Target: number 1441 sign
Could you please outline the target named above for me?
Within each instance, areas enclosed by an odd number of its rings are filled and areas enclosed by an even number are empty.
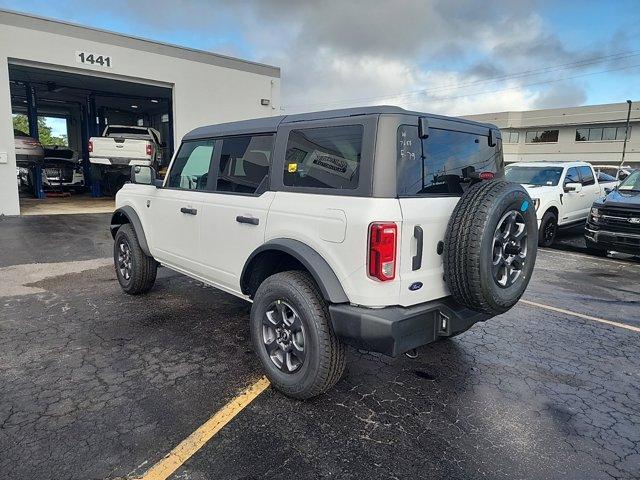
[[[100,55],[88,52],[76,51],[76,62],[83,64],[86,64],[104,67],[112,67],[112,61],[110,56]]]

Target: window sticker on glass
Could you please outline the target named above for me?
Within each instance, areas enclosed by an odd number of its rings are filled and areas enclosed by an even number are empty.
[[[289,163],[288,166],[288,172],[291,173],[295,173],[297,170],[298,164],[296,163]]]

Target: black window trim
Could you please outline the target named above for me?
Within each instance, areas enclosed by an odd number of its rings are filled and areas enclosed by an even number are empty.
[[[364,115],[285,123],[279,125],[275,145],[275,155],[272,163],[271,190],[322,195],[366,197],[372,196],[373,167],[378,114]],[[363,126],[363,132],[358,184],[355,189],[340,189],[290,186],[284,184],[284,168],[287,146],[291,130],[301,130],[314,128],[335,127],[340,126]]]
[[[576,127],[575,132],[574,139],[574,143],[580,143],[587,142],[591,143],[604,142],[624,142],[624,135],[622,138],[618,138],[618,130],[626,128],[626,125],[622,124],[614,125],[607,125],[603,124],[598,126],[591,126]],[[595,129],[599,129],[603,130],[603,137],[605,128],[614,128],[616,132],[616,139],[611,139],[589,140],[590,131]],[[578,130],[587,130],[587,136],[585,140],[577,140]],[[629,125],[629,133],[632,129],[632,125]],[[630,138],[630,135],[627,136]]]
[[[597,175],[591,166],[585,165],[581,165],[577,167],[580,179],[580,183],[581,183],[583,187],[588,186],[595,185],[596,181],[595,180],[597,177]],[[583,176],[582,174],[582,170],[583,168],[587,168],[591,171],[592,177],[593,182],[587,185],[585,185],[584,181],[585,181]]]
[[[271,189],[270,187],[274,158],[276,132],[263,132],[255,133],[247,132],[239,134],[205,137],[194,139],[183,140],[173,159],[167,171],[164,184],[161,188],[169,190],[176,190],[184,192],[196,192],[212,194],[220,194],[251,197],[259,197]],[[270,136],[275,138],[272,143],[269,167],[264,188],[253,193],[221,191],[217,190],[217,182],[219,177],[220,165],[220,161],[222,150],[223,140],[229,138],[247,137],[248,136],[252,137],[261,136]],[[185,144],[195,142],[209,141],[214,139],[215,143],[209,170],[209,178],[206,184],[214,186],[203,190],[192,190],[166,186],[175,160],[178,156],[180,150]]]
[[[464,128],[454,128],[449,121],[440,123],[429,119],[430,128],[447,131],[482,136],[488,138],[488,128],[484,134],[484,131],[480,132],[475,128],[464,129]],[[423,198],[459,198],[464,194],[456,193],[429,193],[410,195],[399,195],[397,189],[397,170],[395,176],[396,190],[395,198],[400,199]],[[417,125],[404,122],[400,122],[397,127],[395,134],[396,148],[398,143],[398,133],[400,128],[408,126],[413,127],[417,127]],[[502,151],[503,140],[499,143],[501,151]],[[504,171],[504,151],[503,153],[503,173]],[[393,161],[397,163],[397,157]],[[462,127],[464,124],[459,125]]]
[[[560,139],[559,132],[560,134],[560,129],[558,128],[542,128],[544,129],[529,130],[525,130],[525,136],[524,140],[526,145],[545,144],[555,144],[559,143]],[[540,132],[544,132],[545,131],[557,131],[558,133],[558,139],[555,141],[541,141],[535,142],[531,141],[527,141],[527,133],[534,132],[536,133],[536,138]]]

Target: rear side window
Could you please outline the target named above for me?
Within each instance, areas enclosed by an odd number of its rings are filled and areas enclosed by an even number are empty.
[[[211,188],[207,186],[209,178],[209,171],[214,150],[215,141],[210,139],[208,140],[203,140],[184,142],[180,148],[172,166],[170,170],[167,186],[171,188],[178,188],[188,190],[206,190]]]
[[[244,136],[224,138],[220,159],[220,168],[216,187],[216,191],[252,194],[266,187],[273,144],[273,135],[261,135],[259,136]]]
[[[292,130],[289,135],[285,159],[283,185],[298,187],[334,189],[356,189],[358,186],[364,129],[362,125],[349,125],[345,126],[326,127]]]
[[[429,128],[429,138],[420,140],[417,126],[401,125],[398,130],[397,183],[397,192],[399,197],[427,195],[460,195],[471,182],[479,179],[481,174],[499,176],[503,175],[503,160],[501,142],[490,148],[487,136],[463,132],[433,128]]]
[[[583,186],[587,186],[595,184],[595,181],[593,173],[591,168],[587,166],[580,166],[579,169],[582,180],[582,184]]]

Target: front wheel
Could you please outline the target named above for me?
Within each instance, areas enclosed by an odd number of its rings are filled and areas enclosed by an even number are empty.
[[[321,394],[328,390],[338,381],[344,371],[346,358],[345,347],[336,336],[332,329],[327,307],[313,280],[308,273],[299,271],[288,271],[276,274],[266,279],[260,286],[255,295],[251,311],[251,334],[254,348],[272,385],[287,396],[299,399],[308,399]]]
[[[157,270],[157,262],[153,258],[146,255],[141,248],[134,230],[130,224],[125,224],[118,229],[114,239],[114,262],[117,278],[124,292],[133,295],[141,294],[147,292],[152,288],[156,278]]]
[[[540,247],[549,247],[553,245],[556,236],[558,224],[558,220],[556,215],[551,211],[547,211],[543,216],[539,229],[538,239],[538,243]]]

